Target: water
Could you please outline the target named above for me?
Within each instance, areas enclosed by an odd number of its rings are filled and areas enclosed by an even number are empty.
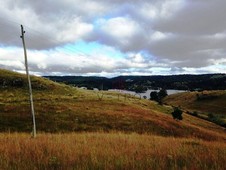
[[[148,100],[150,98],[150,94],[151,92],[156,91],[158,92],[160,90],[150,90],[152,89],[145,91],[147,92],[141,93],[137,93],[133,91],[124,90],[114,89],[109,89],[109,91],[114,91],[126,94],[137,95],[135,96],[144,98],[145,95]],[[167,89],[167,94],[170,95],[178,93],[187,92],[184,90],[179,90],[171,89]]]
[[[168,95],[170,95],[179,93],[186,92],[185,90],[178,90],[172,89],[168,89],[166,90]],[[148,90],[144,93],[141,93],[142,98],[143,96],[147,96],[145,97],[150,98],[150,93],[154,91],[160,91],[158,90]]]

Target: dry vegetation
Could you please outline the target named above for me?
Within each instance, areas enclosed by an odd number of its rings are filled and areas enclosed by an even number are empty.
[[[36,139],[32,139],[26,134],[5,134],[0,134],[0,169],[83,169],[215,169],[222,170],[226,168],[225,162],[226,160],[226,144],[223,142],[215,141],[210,142],[199,140],[200,139],[164,137],[145,134],[141,135],[133,133],[132,134],[114,133],[88,133],[52,134],[39,134]]]
[[[196,92],[192,92],[180,93],[168,96],[164,101],[168,103],[177,106],[181,106],[181,107],[202,112],[210,112],[216,114],[225,114],[226,116],[226,108],[225,104],[226,98],[226,91],[222,90],[218,90],[220,91],[210,91]]]
[[[225,104],[226,100],[226,91],[225,90],[221,90],[217,91],[213,91],[193,92],[181,93],[169,96],[163,101],[169,105],[178,106],[184,110],[189,111],[187,112],[192,113],[201,118],[202,118],[206,119],[223,126],[226,127],[226,108]]]
[[[94,91],[83,90],[56,83],[42,78],[32,77],[32,82],[34,90],[34,102],[35,106],[38,135],[37,139],[31,139],[29,135],[23,132],[31,132],[31,118],[29,107],[26,79],[24,75],[18,74],[3,70],[0,70],[0,131],[0,169],[167,169],[225,169],[226,139],[225,129],[212,123],[187,114],[183,114],[183,121],[176,121],[171,117],[172,108],[168,106],[161,106],[154,102],[148,100],[140,99],[112,92]],[[48,134],[48,132],[55,133],[67,133],[65,134]],[[15,78],[19,82],[14,82]]]
[[[129,132],[146,133],[166,136],[185,137],[198,137],[207,140],[225,139],[226,137],[223,129],[210,123],[188,115],[184,116],[184,120],[180,122],[173,120],[170,112],[173,110],[169,107],[160,106],[153,102],[146,100],[140,100],[132,98],[129,99],[115,93],[101,92],[104,96],[100,99],[95,92],[75,89],[70,89],[72,88],[64,86],[56,90],[47,91],[35,91],[34,98],[36,113],[37,130],[43,132],[60,132],[83,131],[110,131],[114,130],[118,131]],[[31,116],[29,110],[29,103],[27,99],[25,90],[22,91],[17,89],[10,91],[4,89],[1,94],[2,96],[1,104],[0,123],[0,130],[4,131],[31,132]]]

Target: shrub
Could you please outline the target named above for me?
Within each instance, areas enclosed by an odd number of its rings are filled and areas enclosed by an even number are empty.
[[[164,89],[162,89],[158,92],[154,91],[150,93],[150,99],[155,101],[159,103],[160,104],[162,104],[162,99],[168,95],[166,90]]]
[[[193,111],[193,113],[191,113],[191,115],[196,116],[198,116],[198,112],[197,111]]]
[[[150,94],[150,99],[158,102],[159,100],[158,96],[158,92],[156,91],[152,91]]]
[[[168,95],[166,89],[161,89],[158,94],[160,100],[161,100]]]
[[[208,117],[210,120],[215,119],[215,117],[211,112],[210,114],[209,112]]]
[[[161,106],[162,104],[162,102],[163,98],[164,98],[168,95],[166,89],[162,89],[158,92],[158,96],[159,100],[158,102]]]
[[[171,113],[174,119],[178,120],[182,120],[183,119],[182,114],[183,113],[182,110],[181,110],[177,107],[175,107],[173,112]]]

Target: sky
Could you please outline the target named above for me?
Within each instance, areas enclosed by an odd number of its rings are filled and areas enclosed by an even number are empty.
[[[44,0],[40,1],[20,0],[0,0],[0,68],[11,70],[24,73],[25,72],[23,48],[21,38],[21,24],[24,26],[29,68],[31,74],[40,75],[67,75],[98,76],[113,77],[121,75],[161,75],[184,74],[193,74],[226,73],[226,0],[97,0]]]

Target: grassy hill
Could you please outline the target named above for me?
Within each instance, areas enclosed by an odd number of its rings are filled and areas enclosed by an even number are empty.
[[[196,137],[209,140],[220,139],[224,139],[226,138],[224,129],[206,121],[194,117],[189,115],[184,115],[184,119],[181,122],[173,120],[171,116],[172,108],[165,106],[161,106],[149,100],[139,99],[134,97],[113,92],[101,91],[92,91],[79,89],[56,83],[44,78],[36,77],[31,77],[34,94],[34,101],[36,116],[37,130],[43,132],[61,132],[84,131],[118,131],[144,133],[154,134],[164,136],[187,137]],[[28,93],[26,79],[25,75],[12,72],[5,70],[0,70],[0,131],[10,131],[27,132],[31,131],[31,116],[29,108]]]
[[[170,105],[176,106],[181,108],[189,113],[201,118],[206,119],[226,127],[226,108],[225,104],[226,100],[226,91],[224,90],[220,90],[216,91],[212,91],[192,92],[180,93],[172,95],[169,96],[165,98],[164,102]]]
[[[226,138],[225,129],[217,125],[199,118],[187,114],[183,114],[183,121],[177,121],[171,117],[172,108],[168,106],[161,106],[154,102],[117,93],[104,91],[92,91],[79,89],[50,81],[39,77],[32,77],[32,82],[38,134],[36,139],[30,138],[30,134],[21,132],[31,132],[31,116],[29,106],[27,84],[25,75],[12,72],[0,69],[0,169],[113,169],[207,169],[212,169],[221,170],[225,169]]]

